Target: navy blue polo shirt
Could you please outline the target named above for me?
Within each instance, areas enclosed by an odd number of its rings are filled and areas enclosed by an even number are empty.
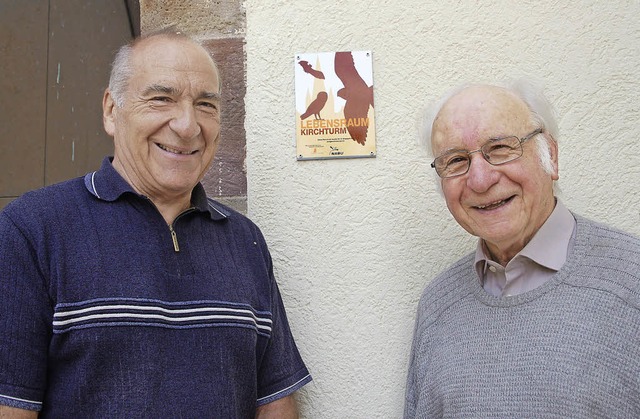
[[[256,407],[290,394],[311,380],[293,340],[273,273],[272,260],[261,232],[248,218],[206,197],[201,184],[192,191],[192,208],[181,214],[169,227],[151,201],[135,192],[105,159],[100,170],[80,178],[27,193],[0,212],[0,404],[41,411],[41,417],[188,417],[253,418]]]

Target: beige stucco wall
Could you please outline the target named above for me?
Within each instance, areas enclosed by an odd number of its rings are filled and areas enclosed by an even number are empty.
[[[304,0],[288,1],[246,0],[246,27],[247,85],[246,108],[248,199],[249,214],[263,230],[269,242],[289,317],[298,345],[316,380],[300,393],[304,418],[397,418],[401,416],[405,376],[416,303],[424,286],[434,275],[471,248],[474,242],[456,225],[434,187],[428,161],[415,142],[415,117],[423,104],[459,82],[497,80],[526,74],[544,80],[550,97],[558,109],[560,130],[560,181],[564,202],[573,210],[640,235],[640,127],[638,102],[640,90],[640,3],[636,1],[467,1],[449,2],[417,0],[328,2]],[[372,49],[374,62],[375,106],[378,157],[366,159],[297,162],[295,158],[294,53]]]

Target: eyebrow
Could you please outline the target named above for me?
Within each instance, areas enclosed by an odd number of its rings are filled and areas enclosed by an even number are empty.
[[[450,148],[443,151],[442,152],[439,156],[457,152],[463,152],[468,153],[469,151],[469,150],[461,148]]]
[[[154,84],[145,89],[143,93],[144,96],[160,93],[164,94],[173,95],[179,94],[176,88],[172,87]],[[203,91],[198,94],[197,99],[217,100],[218,102],[221,98],[221,94],[217,92],[209,92]]]
[[[156,93],[172,94],[176,94],[177,92],[176,88],[160,85],[155,84],[146,88],[143,92],[144,96]]]
[[[221,94],[216,92],[203,92],[198,95],[198,99],[202,99],[215,100],[219,101],[221,98]]]
[[[500,140],[510,137],[515,137],[519,139],[521,138],[516,135],[495,135],[497,136],[493,136],[486,138],[486,139],[482,144],[481,146],[483,146],[491,141]],[[447,149],[441,152],[442,153],[435,157],[437,157],[453,152],[469,152],[470,150],[462,148],[459,148],[451,147]]]

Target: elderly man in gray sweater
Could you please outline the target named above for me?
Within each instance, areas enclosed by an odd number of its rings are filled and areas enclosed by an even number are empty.
[[[419,302],[406,390],[405,418],[640,418],[640,238],[583,218],[567,209],[555,195],[553,186],[558,178],[557,126],[550,106],[539,89],[524,81],[506,86],[468,85],[455,89],[434,105],[424,120],[423,139],[435,159],[432,163],[449,210],[463,228],[479,239],[477,248],[431,281]]]

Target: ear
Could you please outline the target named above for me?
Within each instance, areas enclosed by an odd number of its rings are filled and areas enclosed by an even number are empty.
[[[549,133],[548,135],[547,141],[548,145],[551,159],[552,168],[553,168],[551,175],[553,180],[558,180],[559,178],[558,152],[558,145],[555,139]]]
[[[103,111],[103,124],[104,128],[108,135],[113,137],[115,132],[115,111],[116,105],[110,92],[107,88],[104,93],[102,105]]]

